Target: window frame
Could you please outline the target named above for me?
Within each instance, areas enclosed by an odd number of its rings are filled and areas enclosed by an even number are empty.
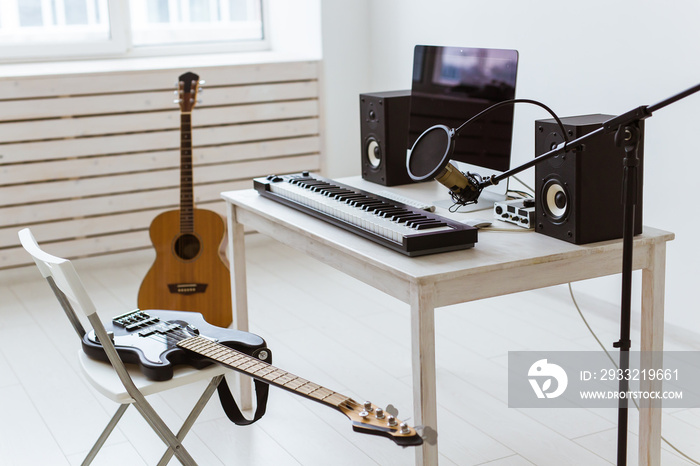
[[[269,0],[261,0],[262,39],[204,43],[178,43],[170,45],[153,45],[135,46],[132,42],[131,19],[128,0],[106,0],[109,16],[110,38],[103,41],[24,44],[0,44],[0,63],[73,60],[80,59],[115,58],[131,58],[218,53],[228,53],[270,50],[271,44],[269,29]]]

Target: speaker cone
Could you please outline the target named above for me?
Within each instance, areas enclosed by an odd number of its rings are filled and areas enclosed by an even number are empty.
[[[554,223],[561,223],[567,219],[570,208],[570,200],[566,186],[556,179],[550,179],[544,183],[542,190],[541,202],[545,213]]]
[[[381,148],[378,141],[374,137],[370,137],[366,145],[365,155],[367,160],[371,167],[371,168],[376,169],[380,167],[382,161],[382,157]]]

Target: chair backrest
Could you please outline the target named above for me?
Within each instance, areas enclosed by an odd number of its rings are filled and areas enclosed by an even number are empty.
[[[47,253],[40,248],[29,228],[25,228],[19,232],[20,241],[23,247],[33,258],[42,275],[47,279],[51,278],[60,291],[69,299],[75,308],[84,313],[88,317],[96,312],[95,306],[87,293],[83,284],[70,261]]]
[[[96,307],[87,292],[71,261],[47,253],[40,248],[29,228],[24,228],[19,233],[20,241],[23,247],[33,258],[42,275],[47,279],[72,324],[82,339],[85,334],[74,309],[76,307],[86,315],[109,360],[131,396],[141,396],[130,377],[109,336],[96,311]]]

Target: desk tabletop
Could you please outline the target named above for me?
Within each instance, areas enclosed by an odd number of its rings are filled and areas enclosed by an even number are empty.
[[[254,229],[258,227],[269,235],[273,230],[277,239],[299,248],[327,262],[335,261],[342,269],[344,261],[356,262],[364,269],[351,274],[370,273],[375,270],[394,275],[399,279],[417,283],[461,279],[474,275],[520,268],[528,265],[552,263],[586,258],[591,261],[621,257],[622,240],[614,240],[582,245],[575,245],[515,226],[511,228],[497,221],[498,230],[479,229],[478,243],[472,249],[415,257],[408,257],[323,221],[258,195],[254,189],[221,193],[223,198],[236,207],[237,221]],[[448,198],[447,191],[435,182],[391,188],[399,194],[423,201]],[[635,249],[672,240],[673,233],[645,226],[642,234],[635,236]],[[336,181],[368,191],[378,192],[388,188],[364,181],[359,177],[337,179]],[[476,217],[490,219],[492,215],[490,211],[461,214],[453,214],[439,205],[435,213],[463,221]],[[294,236],[285,239],[287,232],[291,232]]]

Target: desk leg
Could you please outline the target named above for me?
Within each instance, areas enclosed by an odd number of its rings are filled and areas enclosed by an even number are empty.
[[[227,201],[227,217],[229,257],[233,310],[233,328],[243,331],[249,331],[248,315],[245,250],[244,228],[242,224],[238,223],[236,215],[236,207]],[[250,378],[239,374],[240,388],[240,406],[242,410],[252,409],[252,383]]]
[[[664,324],[664,301],[665,279],[666,243],[661,243],[654,246],[651,251],[651,260],[649,268],[643,270],[642,286],[641,351],[650,351],[659,352],[663,351]],[[649,408],[651,400],[641,400],[640,404],[639,427],[639,464],[643,466],[660,466],[661,429],[662,415],[662,408]],[[641,391],[652,391],[661,390],[663,383],[656,381],[641,380],[640,387]],[[642,367],[662,368],[662,361],[648,359],[641,361]]]
[[[432,429],[437,433],[436,369],[435,364],[435,333],[433,287],[411,284],[411,336],[414,425],[421,425]],[[432,443],[426,442],[420,447],[416,447],[416,466],[433,466],[438,464],[438,456],[437,437]]]

